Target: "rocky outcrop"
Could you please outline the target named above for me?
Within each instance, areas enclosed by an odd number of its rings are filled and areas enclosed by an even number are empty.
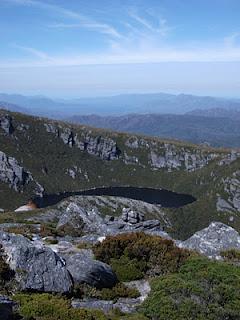
[[[130,288],[134,288],[138,290],[140,294],[141,295],[137,298],[120,298],[116,300],[118,301],[110,301],[94,299],[82,300],[73,300],[72,303],[72,307],[77,308],[99,309],[103,311],[103,312],[107,314],[111,311],[115,309],[117,309],[124,313],[131,313],[136,312],[137,309],[141,304],[147,297],[150,292],[151,289],[149,284],[148,281],[144,280],[137,280],[139,281],[134,281],[127,283],[125,283],[126,286]]]
[[[30,172],[25,169],[21,166],[20,166],[18,162],[15,158],[7,156],[4,152],[0,151],[0,181],[8,184],[10,188],[14,189],[15,191],[19,192],[23,191],[23,188],[31,182],[33,182],[33,190],[36,195],[38,195],[42,196],[44,189],[38,182],[34,180]]]
[[[80,140],[79,137],[76,137],[76,144],[79,149],[88,153],[99,157],[104,160],[115,160],[119,158],[120,152],[115,141],[113,139],[105,137],[99,136],[94,137],[89,134],[84,135]]]
[[[6,135],[10,135],[14,132],[14,128],[12,122],[12,117],[8,115],[3,115],[1,116],[0,117],[0,127],[4,132]]]
[[[240,236],[238,232],[231,227],[219,222],[212,222],[208,227],[196,233],[191,237],[185,241],[178,243],[178,246],[182,248],[186,248],[191,250],[195,250],[202,254],[207,256],[210,258],[214,258],[221,259],[220,252],[222,251],[231,249],[235,248],[236,249],[240,249]]]
[[[111,288],[115,286],[118,281],[116,276],[114,272],[112,271],[111,267],[104,263],[100,261],[94,260],[93,255],[91,250],[86,250],[82,249],[79,253],[64,255],[62,256],[66,262],[66,266],[72,277],[75,284],[85,283],[93,287],[100,288],[98,289],[105,288]]]
[[[14,270],[16,274],[15,278],[19,285],[20,290],[32,290],[42,292],[55,292],[66,293],[71,291],[72,287],[72,281],[68,271],[67,270],[64,261],[54,252],[49,248],[45,247],[39,243],[34,243],[22,236],[8,233],[0,231],[0,243],[2,246],[3,251],[6,257],[6,260],[12,270]]]
[[[23,187],[31,181],[33,180],[33,179],[30,173],[23,168],[23,167],[19,165],[18,161],[16,159],[12,157],[8,157],[5,153],[0,151],[0,181],[4,182],[8,184],[10,188],[12,188],[16,191],[21,191]]]
[[[233,172],[232,176],[226,178],[222,180],[224,191],[226,195],[226,198],[224,199],[220,196],[219,195],[217,201],[216,206],[218,211],[237,212],[235,211],[240,212],[240,170]]]
[[[56,230],[60,233],[66,234],[70,236],[79,236],[83,234],[84,222],[80,214],[79,213],[74,211],[68,210],[68,211],[64,213],[61,215],[57,225]]]
[[[140,164],[139,161],[138,157],[134,156],[132,156],[128,155],[125,151],[124,153],[123,160],[125,164],[133,164],[137,165],[135,164]]]
[[[134,224],[145,221],[144,220],[144,215],[141,213],[134,211],[129,208],[123,208],[122,213],[122,220],[131,224]]]
[[[113,235],[126,232],[136,232],[140,231],[147,232],[151,231],[158,232],[162,232],[163,228],[159,220],[151,220],[143,221],[144,219],[143,215],[126,208],[123,211],[123,216],[117,217],[110,216],[102,217],[100,213],[97,208],[92,208],[91,210],[87,210],[80,205],[75,202],[70,202],[65,209],[65,213],[63,213],[65,221],[71,220],[71,217],[75,217],[74,219],[78,217],[82,220],[81,230],[85,233],[90,234],[95,234],[99,236]]]
[[[213,153],[203,153],[200,149],[192,150],[182,147],[181,148],[174,145],[175,144],[164,143],[159,149],[153,148],[150,152],[149,158],[150,160],[150,164],[155,168],[160,168],[158,169],[164,168],[169,171],[183,169],[187,171],[194,171],[202,168],[207,165],[209,162],[217,157],[217,154]]]
[[[231,153],[228,154],[221,159],[218,163],[219,166],[228,165],[235,161],[240,157],[240,153],[235,150],[232,150]]]
[[[113,139],[99,135],[97,136],[91,135],[91,131],[84,132],[80,135],[75,133],[72,129],[67,127],[63,127],[60,125],[56,125],[52,123],[44,123],[47,132],[53,134],[64,142],[64,144],[68,145],[72,148],[74,146],[82,151],[86,151],[89,154],[99,157],[104,160],[113,160],[118,159],[121,152],[118,148],[116,143]]]
[[[120,298],[115,302],[116,301],[101,300],[95,299],[75,300],[72,301],[72,307],[74,308],[87,309],[100,310],[107,314],[115,309],[119,310],[124,313],[133,313],[137,311],[137,307],[141,306],[141,302],[139,298]]]

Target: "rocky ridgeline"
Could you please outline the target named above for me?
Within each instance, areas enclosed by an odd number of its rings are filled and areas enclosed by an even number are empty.
[[[44,189],[38,182],[34,181],[34,180],[30,172],[25,169],[21,166],[20,166],[18,162],[15,158],[7,156],[4,152],[0,151],[0,181],[8,184],[10,188],[14,189],[15,191],[19,192],[23,191],[24,187],[30,183],[31,181],[34,185],[34,193],[37,195],[42,195],[44,190]]]
[[[199,148],[192,148],[192,149],[172,143],[167,143],[156,141],[150,141],[133,136],[126,141],[125,145],[129,148],[137,150],[143,148],[149,151],[149,164],[156,169],[166,169],[169,171],[182,169],[188,171],[194,171],[202,168],[208,164],[212,160],[220,156],[218,154],[213,152],[205,151]],[[134,163],[139,163],[138,159],[133,157],[129,159],[126,156],[126,161],[130,161]]]
[[[228,213],[235,212],[240,212],[240,170],[233,172],[232,176],[227,178],[223,179],[222,180],[224,191],[226,195],[226,198],[224,198],[219,195],[218,194],[217,204],[216,202],[217,210],[219,211],[230,212]]]
[[[115,141],[110,138],[100,136],[102,135],[96,136],[92,136],[90,131],[85,133],[83,132],[80,134],[82,135],[74,133],[70,128],[63,127],[48,123],[45,123],[44,125],[48,133],[53,133],[56,137],[61,138],[63,142],[71,147],[75,146],[82,151],[86,151],[88,153],[99,157],[104,160],[114,160],[119,158],[120,152]]]
[[[104,160],[111,160],[122,159],[125,164],[131,164],[143,166],[146,165],[139,161],[138,154],[141,149],[147,150],[149,164],[156,169],[166,169],[169,171],[182,169],[188,171],[195,171],[196,169],[200,169],[207,165],[212,160],[220,156],[219,154],[205,151],[199,148],[193,148],[191,149],[187,147],[175,145],[174,143],[164,143],[157,141],[153,141],[132,136],[125,141],[126,148],[132,149],[131,155],[125,150],[118,149],[117,142],[112,139],[112,138],[94,135],[91,130],[85,131],[80,134],[74,133],[73,129],[50,123],[43,124],[48,132],[63,140],[62,141],[71,147],[75,146],[81,150],[93,155],[97,156]]]
[[[48,209],[43,213],[28,219],[30,221],[34,221],[48,222],[58,221],[56,228],[56,231],[64,233],[70,236],[78,236],[85,234],[82,241],[87,242],[94,243],[98,241],[98,239],[109,235],[113,235],[130,232],[139,232],[141,231],[153,234],[167,236],[164,230],[165,224],[156,219],[148,220],[144,221],[144,215],[130,208],[123,208],[120,216],[113,216],[109,215],[103,216],[95,206],[90,209],[82,206],[77,199],[64,201],[59,205],[57,209]]]

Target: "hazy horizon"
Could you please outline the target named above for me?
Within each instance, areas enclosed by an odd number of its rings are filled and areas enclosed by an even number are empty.
[[[93,0],[89,2],[73,0],[1,0],[0,5],[1,50],[0,55],[0,92],[19,93],[27,95],[43,95],[60,98],[95,97],[134,93],[166,92],[175,94],[182,93],[220,97],[240,97],[240,29],[239,22],[240,2],[236,0],[188,1],[175,0],[171,1],[143,0],[101,1]]]

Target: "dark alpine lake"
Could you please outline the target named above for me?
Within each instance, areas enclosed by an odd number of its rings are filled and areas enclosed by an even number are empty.
[[[163,207],[172,208],[178,208],[196,201],[196,198],[190,195],[186,194],[182,194],[170,191],[163,189],[143,188],[137,187],[101,187],[82,191],[72,192],[66,192],[55,194],[47,194],[42,197],[37,197],[33,199],[33,200],[39,208],[41,208],[57,204],[60,201],[68,197],[73,196],[83,196],[81,195],[90,196],[112,196],[121,197],[144,201],[151,204],[158,204]]]

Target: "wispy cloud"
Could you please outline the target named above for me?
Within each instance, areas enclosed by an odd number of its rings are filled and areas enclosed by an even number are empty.
[[[47,60],[51,60],[48,54],[40,50],[34,48],[23,46],[16,44],[11,44],[11,47],[27,52],[35,56],[36,57],[41,59],[45,61]]]
[[[81,23],[72,23],[74,24],[60,23],[50,24],[49,26],[50,28],[61,29],[68,29],[81,28],[85,28],[90,30],[94,30],[100,33],[108,35],[114,38],[116,38],[120,39],[124,37],[114,28],[107,24],[90,21],[85,19],[85,21],[82,20]]]
[[[136,10],[132,9],[128,10],[128,15],[139,24],[149,30],[150,32],[158,34],[162,36],[166,36],[173,28],[169,26],[168,27],[167,21],[166,19],[160,18],[152,14],[151,15],[156,21],[157,26],[153,25],[153,23],[148,20],[149,19],[144,18],[137,13],[136,14]]]
[[[50,4],[45,2],[34,0],[3,0],[3,1],[17,5],[37,7],[38,8],[49,11],[59,16],[77,21],[77,23],[63,23],[53,24],[49,27],[60,28],[84,28],[98,32],[113,37],[117,38],[121,38],[122,36],[114,27],[108,24],[99,22],[89,17],[57,5]]]
[[[121,22],[124,27],[122,33],[108,23],[99,22],[82,14],[46,2],[35,0],[0,0],[19,5],[26,6],[32,6],[50,12],[55,18],[60,16],[64,22],[50,24],[49,27],[59,29],[84,28],[95,31],[108,36],[108,45],[99,53],[88,52],[88,54],[82,54],[76,49],[69,55],[49,54],[32,46],[27,46],[23,44],[14,47],[32,54],[32,59],[14,61],[0,61],[0,66],[59,66],[82,65],[113,64],[155,63],[164,62],[194,62],[225,61],[240,61],[240,46],[237,45],[237,41],[240,36],[239,32],[233,33],[223,39],[221,43],[212,41],[211,46],[203,41],[192,47],[188,42],[177,46],[169,45],[167,36],[173,27],[168,25],[167,20],[153,13],[144,12],[138,13],[137,9],[132,9],[127,12],[128,16]]]
[[[0,61],[0,67],[34,67],[65,66],[96,65],[127,64],[151,63],[170,62],[219,62],[240,61],[240,48],[229,48],[222,46],[214,48],[207,48],[203,46],[200,48],[180,49],[176,49],[168,47],[156,48],[143,48],[140,50],[115,48],[111,51],[105,52],[101,54],[75,55],[77,54],[68,55],[64,56],[58,55],[49,56],[33,48],[18,46],[20,48],[33,54],[37,58],[32,60],[4,61]]]
[[[232,47],[236,45],[237,39],[240,39],[240,32],[235,32],[229,35],[224,38],[225,45],[229,47]]]

